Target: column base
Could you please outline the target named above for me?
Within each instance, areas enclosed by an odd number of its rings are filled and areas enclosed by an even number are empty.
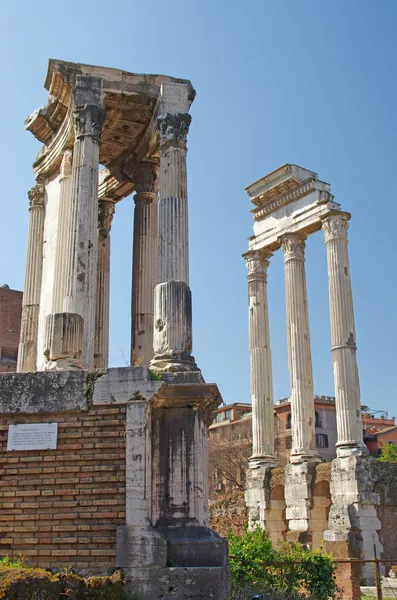
[[[249,460],[249,469],[265,468],[274,468],[278,466],[278,462],[274,455],[263,455],[261,456],[251,456]]]
[[[150,368],[157,373],[169,372],[173,373],[184,372],[201,372],[197,365],[193,356],[189,355],[155,355],[150,364]]]
[[[368,450],[364,443],[360,444],[354,443],[356,444],[342,444],[340,445],[336,444],[336,448],[337,458],[358,457],[364,457],[369,456]]]
[[[318,453],[308,453],[306,454],[292,454],[291,453],[289,462],[292,464],[313,463],[317,463],[322,462],[322,460]]]

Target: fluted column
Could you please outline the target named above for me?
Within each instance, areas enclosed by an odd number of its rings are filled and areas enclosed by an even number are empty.
[[[187,175],[186,170],[187,136],[191,118],[187,112],[173,112],[173,113],[167,112],[161,114],[158,120],[160,133],[160,173],[159,188],[160,192],[159,213],[159,282],[155,290],[154,313],[154,358],[151,364],[155,371],[199,371],[191,354],[192,348],[192,317],[191,294],[189,286]],[[178,86],[179,105],[188,107],[186,86]],[[181,103],[180,98],[185,94],[185,100]],[[171,91],[170,98],[175,93]]]
[[[366,454],[367,450],[363,442],[359,379],[356,354],[356,339],[352,292],[347,245],[348,241],[347,237],[349,213],[334,213],[324,219],[322,227],[324,231],[327,251],[329,291],[332,355],[336,402],[336,412],[338,439],[336,446],[338,457]]]
[[[115,208],[114,202],[106,200],[101,200],[98,204],[98,246],[96,306],[95,329],[94,367],[100,369],[108,369],[109,344],[109,305],[110,283],[110,231]]]
[[[36,371],[38,321],[42,272],[44,215],[44,188],[42,184],[34,186],[28,193],[29,199],[29,209],[30,215],[24,289],[23,295],[21,329],[18,357],[17,371]]]
[[[59,213],[56,253],[56,258],[54,278],[52,313],[60,313],[63,309],[63,303],[66,287],[66,268],[69,252],[68,244],[71,214],[72,173],[72,159],[73,155],[71,150],[67,149],[64,153],[60,171],[60,178],[59,182],[60,190]]]
[[[250,376],[252,415],[253,452],[250,463],[251,466],[258,463],[275,465],[274,448],[274,427],[273,404],[272,369],[267,292],[267,269],[270,263],[271,252],[262,251],[248,251],[245,256],[248,272],[249,324]]]
[[[135,206],[134,217],[133,250],[132,295],[132,324],[131,347],[131,366],[148,366],[153,356],[154,302],[154,291],[158,281],[158,167],[156,163],[150,162],[144,162],[136,170],[134,180],[136,193],[134,197]]]
[[[96,292],[97,256],[98,177],[99,145],[102,127],[105,116],[104,110],[96,104],[83,104],[76,106],[73,113],[75,125],[75,141],[73,153],[71,218],[68,247],[69,252],[66,275],[66,290],[63,306],[63,310],[67,313],[80,315],[83,320],[82,367],[89,369],[93,367],[94,363]]]
[[[304,237],[298,234],[287,234],[282,239],[282,247],[284,252],[285,270],[286,302],[288,349],[291,395],[292,439],[291,462],[300,462],[318,457],[315,447],[315,423],[313,381],[307,296],[304,257],[305,244]]]

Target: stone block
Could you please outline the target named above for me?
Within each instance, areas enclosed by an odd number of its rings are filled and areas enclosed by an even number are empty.
[[[156,529],[167,542],[167,562],[168,566],[179,567],[226,567],[228,563],[227,541],[218,534],[207,527],[195,526],[187,527],[160,527]]]
[[[147,400],[153,397],[160,389],[164,384],[161,380],[150,380],[150,371],[144,367],[122,367],[108,369],[95,383],[93,395],[93,404],[99,404],[126,403],[138,398],[138,400]]]
[[[88,409],[88,402],[85,391],[86,377],[87,373],[83,371],[56,371],[48,372],[43,371],[28,373],[10,373],[0,374],[0,414],[21,413],[56,412]]]
[[[167,561],[167,541],[153,528],[148,526],[137,528],[122,526],[117,528],[116,547],[116,566],[125,569],[129,568],[133,565],[140,568],[166,567]]]

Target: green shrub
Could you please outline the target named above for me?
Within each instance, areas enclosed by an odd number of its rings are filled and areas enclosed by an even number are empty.
[[[278,549],[274,548],[267,533],[259,528],[250,531],[246,530],[243,535],[228,534],[233,598],[243,598],[241,590],[245,588],[257,593],[268,594],[275,598],[292,598],[307,597],[317,600],[328,600],[337,596],[337,590],[335,575],[336,567],[329,555],[323,554],[319,551],[312,552],[306,549],[300,544],[282,543]],[[264,564],[274,562],[281,562],[287,564],[279,565]]]

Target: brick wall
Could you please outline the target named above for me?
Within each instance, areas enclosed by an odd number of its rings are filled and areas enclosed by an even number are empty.
[[[85,412],[60,413],[2,416],[0,428],[0,474],[1,478],[0,497],[0,555],[25,556],[29,564],[49,568],[62,565],[70,565],[83,574],[104,574],[115,565],[116,529],[125,522],[125,406],[110,407],[95,407]],[[14,423],[37,423],[58,421],[58,443],[57,450],[14,452],[6,452],[8,425]]]
[[[0,372],[8,372],[16,370],[17,356],[20,333],[22,305],[22,292],[5,288],[0,288]]]

